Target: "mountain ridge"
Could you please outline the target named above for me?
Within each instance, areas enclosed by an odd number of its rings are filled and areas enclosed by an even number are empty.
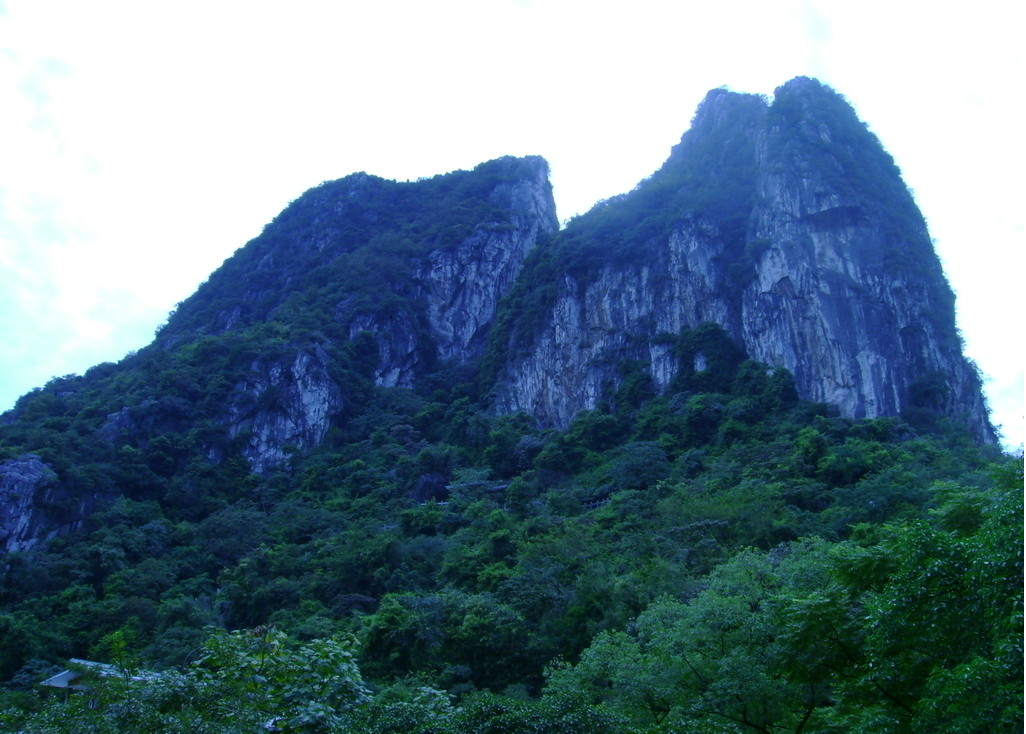
[[[552,325],[543,357],[506,366],[506,379],[518,384],[500,390],[499,404],[508,410],[522,410],[565,426],[575,410],[596,405],[600,385],[611,379],[616,354],[653,363],[652,377],[663,389],[673,374],[659,337],[705,321],[719,323],[756,359],[794,372],[801,397],[838,405],[845,416],[899,415],[927,390],[917,382],[928,373],[947,383],[946,413],[960,414],[980,440],[995,441],[975,370],[964,358],[954,322],[954,298],[940,268],[922,218],[891,159],[841,96],[813,79],[799,78],[780,87],[772,104],[760,97],[714,89],[700,106],[692,126],[662,168],[629,193],[609,200],[567,225],[548,270],[571,275],[559,295],[548,293],[546,303],[525,307],[535,321],[554,318],[536,313],[549,307],[578,322],[558,336]],[[521,354],[525,337],[537,338],[537,324],[521,325],[515,315],[507,329]],[[590,356],[556,359],[556,351],[576,336],[577,348]],[[625,347],[627,334],[656,340],[648,351]],[[590,291],[587,313],[569,313]],[[548,397],[568,391],[576,395],[556,405]],[[566,389],[539,388],[558,379]],[[607,332],[607,340],[580,336]]]
[[[709,355],[691,345],[697,328],[715,323],[749,358],[792,375],[799,398],[832,405],[851,420],[895,415],[926,431],[939,419],[962,424],[979,442],[995,443],[977,373],[962,353],[954,318],[954,302],[921,215],[891,158],[841,95],[815,80],[800,77],[777,88],[774,100],[720,89],[710,92],[664,165],[626,194],[601,202],[560,229],[544,159],[506,157],[416,182],[394,182],[361,172],[317,186],[297,198],[174,310],[152,344],[118,365],[99,365],[80,379],[25,398],[3,420],[14,427],[44,415],[79,383],[105,396],[87,413],[95,454],[165,445],[169,472],[195,461],[213,463],[220,471],[265,474],[285,468],[359,416],[377,388],[438,389],[501,415],[524,413],[543,427],[566,429],[579,412],[599,410],[631,380],[648,381],[647,394],[659,395],[710,367]],[[51,471],[23,471],[28,464],[9,466],[20,512],[9,524],[8,549],[28,549],[56,528],[80,525],[87,508],[59,513],[27,510],[37,496],[41,505],[94,507],[124,491],[114,482],[53,482]],[[56,454],[47,469],[67,461]]]
[[[0,417],[0,722],[17,731],[239,730],[495,732],[511,730],[654,734],[671,730],[834,731],[942,731],[959,711],[966,731],[1022,729],[1022,462],[996,447],[974,370],[962,354],[948,288],[915,204],[888,155],[838,94],[814,81],[799,78],[768,99],[715,89],[660,171],[559,229],[544,159],[504,158],[418,182],[399,183],[359,173],[302,194],[178,308],[151,344],[122,360],[48,382]],[[96,670],[147,670],[154,675],[88,680],[89,695],[45,696],[37,682],[58,679],[69,658],[110,662]]]

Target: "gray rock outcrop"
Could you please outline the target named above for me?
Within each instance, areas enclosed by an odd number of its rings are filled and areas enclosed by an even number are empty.
[[[263,472],[284,464],[291,452],[308,450],[321,442],[329,429],[331,420],[343,407],[342,390],[329,374],[328,358],[323,349],[314,347],[286,359],[261,359],[254,362],[246,379],[236,385],[230,396],[225,420],[230,438],[244,438],[242,452],[255,472]]]
[[[29,551],[35,546],[71,528],[72,523],[63,523],[53,516],[52,507],[58,499],[57,475],[37,454],[26,454],[19,457],[0,463],[0,548],[7,552]]]
[[[375,375],[377,384],[388,387],[410,387],[416,377],[440,361],[464,363],[481,357],[500,301],[510,289],[521,270],[528,253],[543,235],[559,228],[546,163],[540,158],[512,159],[524,171],[518,181],[498,185],[489,196],[490,202],[508,216],[509,224],[483,222],[455,247],[433,249],[415,264],[412,283],[404,294],[405,307],[394,311],[349,316],[345,301],[337,311],[338,318],[347,324],[351,339],[361,332],[370,332],[377,342],[380,359]]]
[[[802,398],[836,405],[844,415],[855,418],[895,415],[916,406],[924,380],[936,382],[932,407],[964,423],[980,440],[995,441],[975,369],[963,356],[954,318],[954,297],[942,273],[923,220],[891,159],[839,95],[813,80],[799,78],[779,88],[772,106],[761,98],[718,90],[709,94],[689,131],[662,171],[617,203],[623,210],[674,175],[685,203],[667,234],[651,237],[641,258],[622,258],[610,247],[602,263],[581,274],[564,274],[548,316],[536,329],[532,348],[508,361],[497,388],[497,404],[503,412],[524,411],[552,425],[565,426],[579,409],[595,407],[607,385],[617,381],[616,365],[626,358],[645,361],[657,387],[666,387],[677,368],[662,336],[709,321],[721,325],[752,358],[791,370]],[[733,187],[732,200],[721,205],[701,198],[715,188]],[[733,141],[718,160],[716,150],[726,140]]]

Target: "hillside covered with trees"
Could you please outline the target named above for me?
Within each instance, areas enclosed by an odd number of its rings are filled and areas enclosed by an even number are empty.
[[[891,160],[840,95],[810,79],[796,79],[778,90],[777,100],[714,90],[664,167],[636,187],[559,228],[542,158],[505,158],[423,181],[399,183],[361,174],[319,185],[297,199],[173,312],[152,343],[120,361],[50,381],[0,419],[0,732],[283,732],[445,734],[891,734],[1022,731],[1023,463],[997,448],[975,370],[962,353],[950,293],[921,217]],[[77,691],[38,685],[70,666],[81,674]]]
[[[786,374],[744,359],[717,328],[706,327],[684,335],[680,350],[701,340],[717,358],[706,371],[682,376],[672,393],[659,396],[626,364],[624,383],[601,409],[580,414],[566,431],[540,430],[525,416],[491,416],[442,386],[417,390],[371,388],[361,417],[289,471],[262,477],[221,466],[193,472],[189,497],[175,493],[173,448],[162,444],[93,458],[79,470],[139,488],[34,556],[5,558],[0,626],[7,726],[33,731],[240,730],[278,716],[284,730],[397,731],[715,731],[1012,731],[1021,704],[1021,462],[975,444],[951,426],[919,431],[900,419],[845,420],[823,405],[798,402]],[[89,696],[41,697],[35,684],[71,657],[110,661],[124,668],[169,671],[156,681],[99,680]],[[52,418],[66,431],[87,409],[88,391],[54,383],[29,401],[63,406]]]

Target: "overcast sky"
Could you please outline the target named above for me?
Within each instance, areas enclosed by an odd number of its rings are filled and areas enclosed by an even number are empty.
[[[622,193],[659,167],[687,127],[704,93],[716,87],[766,94],[796,75],[815,76],[845,95],[895,158],[925,215],[958,301],[958,320],[970,354],[985,375],[989,401],[1011,447],[1023,444],[1022,299],[1024,224],[1022,5],[1004,0],[978,0],[972,4],[885,0],[754,0],[602,2],[598,0],[245,1],[0,0],[0,411],[46,380],[119,358],[148,342],[169,311],[289,202],[312,185],[360,170],[400,181],[469,167],[498,156],[537,154],[549,159],[560,218],[586,211],[596,200]]]

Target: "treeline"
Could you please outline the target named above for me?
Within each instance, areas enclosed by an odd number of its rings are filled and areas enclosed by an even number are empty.
[[[251,475],[227,445],[221,464],[192,454],[202,437],[176,432],[176,402],[165,395],[134,417],[159,435],[119,447],[94,435],[109,385],[96,375],[60,381],[20,403],[22,422],[0,428],[7,455],[49,448],[58,468],[121,494],[75,533],[30,556],[6,556],[0,590],[0,659],[6,727],[27,731],[241,730],[264,722],[292,731],[1005,731],[1015,727],[1021,701],[1021,462],[975,444],[935,415],[855,421],[840,418],[824,405],[798,402],[788,374],[748,360],[715,328],[703,327],[672,338],[684,366],[700,351],[707,369],[684,368],[666,394],[658,395],[640,364],[622,363],[619,383],[596,410],[581,412],[565,431],[541,430],[528,416],[493,416],[473,400],[472,375],[442,370],[415,390],[371,388],[317,450],[271,476]],[[74,656],[164,673],[157,681],[100,680],[86,696],[43,696],[36,684]],[[181,380],[201,382],[224,365],[198,354],[193,363],[173,362]],[[341,678],[309,673],[336,667]]]
[[[995,487],[983,492],[946,484],[935,488],[934,507],[925,518],[857,526],[848,540],[834,542],[812,537],[773,546],[770,550],[742,549],[699,580],[690,594],[660,595],[629,623],[601,630],[575,660],[555,659],[546,666],[544,683],[534,695],[524,685],[509,685],[502,691],[446,691],[423,674],[370,680],[361,671],[360,651],[380,676],[399,673],[417,657],[431,654],[432,639],[416,639],[413,616],[443,618],[459,592],[449,591],[434,598],[390,594],[361,638],[339,632],[308,640],[263,626],[239,632],[210,631],[189,664],[154,676],[139,674],[140,660],[120,632],[110,642],[118,674],[87,680],[88,690],[63,698],[8,692],[0,722],[14,732],[224,732],[253,731],[463,734],[474,732],[616,734],[668,732],[1013,732],[1021,730],[1022,630],[1022,465],[995,469]],[[478,644],[480,673],[496,672],[519,652],[516,635],[489,651],[475,637],[495,638],[489,614],[466,597],[450,628],[436,630],[434,653]],[[387,659],[374,649],[386,637],[395,645]],[[397,638],[404,614],[409,640]]]

